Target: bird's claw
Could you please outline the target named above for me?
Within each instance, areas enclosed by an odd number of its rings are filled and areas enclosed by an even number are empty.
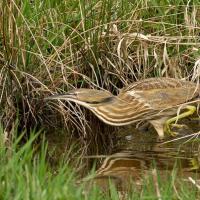
[[[170,128],[170,124],[165,124],[165,126],[164,131],[168,134],[174,137],[176,137],[179,133],[171,130]],[[175,125],[174,123],[172,126]],[[176,123],[176,125],[177,125],[177,124]]]
[[[175,127],[180,129],[184,128],[188,128],[188,126],[184,124],[169,124],[173,127]]]

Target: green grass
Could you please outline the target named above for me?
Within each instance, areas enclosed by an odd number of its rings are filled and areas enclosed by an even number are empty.
[[[97,200],[110,199],[117,200],[119,199],[119,195],[112,183],[108,189],[109,192],[104,193],[98,188],[99,186],[87,181],[80,181],[74,169],[68,164],[61,161],[58,165],[56,169],[51,167],[49,164],[48,159],[47,145],[44,139],[38,149],[37,144],[37,140],[38,136],[44,134],[41,132],[36,133],[32,130],[30,138],[27,142],[22,142],[23,134],[20,137],[13,139],[12,143],[7,144],[3,142],[4,138],[2,127],[0,133],[1,138],[0,159],[0,199],[14,199],[12,200],[21,199],[43,199],[41,200],[50,199],[66,199],[70,200],[77,199],[86,199]],[[136,186],[134,182],[131,184],[130,193],[124,194],[129,199],[157,199],[156,186],[159,191],[162,199],[199,199],[199,192],[196,186],[187,183],[181,180],[183,179],[177,177],[175,171],[168,175],[163,180],[163,174],[157,170],[156,180],[158,186],[155,185],[155,177],[150,169],[148,178],[144,178],[143,183],[141,187]]]
[[[13,1],[3,0],[0,4],[0,119],[3,127],[1,131],[0,174],[0,199],[103,199],[111,197],[102,195],[96,188],[92,189],[90,195],[84,196],[84,186],[76,186],[77,180],[73,165],[69,166],[68,162],[62,162],[55,173],[49,165],[47,147],[44,142],[40,150],[34,151],[35,132],[31,131],[35,127],[49,133],[56,133],[62,128],[69,137],[76,138],[81,144],[80,150],[82,155],[102,153],[108,149],[112,128],[104,126],[88,113],[72,105],[67,105],[56,102],[46,103],[43,98],[55,93],[62,93],[71,89],[83,87],[90,88],[104,88],[116,94],[120,88],[136,80],[157,76],[164,76],[189,79],[194,81],[198,80],[198,70],[195,71],[195,64],[199,60],[200,8],[199,0],[188,1],[182,0],[171,1],[147,0],[136,1],[132,0],[95,0],[91,1],[85,0],[69,0],[65,1],[51,0],[43,1],[17,0]],[[171,185],[172,179],[159,185],[163,199],[180,199]],[[143,189],[134,193],[136,199],[156,199],[154,184],[144,185]],[[182,181],[178,193],[183,199],[195,199],[196,191],[195,186],[191,191]],[[23,145],[24,139],[14,139],[17,132],[23,132],[25,136],[32,135]],[[113,188],[111,192],[112,199],[117,199],[116,192]],[[66,149],[71,149],[71,143],[68,142]],[[15,123],[17,119],[19,124],[16,131]],[[71,155],[65,159],[72,160]],[[4,143],[5,137],[8,141]]]
[[[51,169],[47,160],[46,161],[47,145],[43,142],[40,148],[36,152],[34,145],[36,139],[40,133],[32,132],[30,138],[27,142],[22,145],[21,141],[22,137],[13,140],[13,142],[7,147],[3,144],[1,145],[0,154],[0,199],[66,199],[84,199],[83,191],[83,187],[75,185],[75,175],[71,168],[67,165],[62,165],[56,170]],[[1,136],[3,137],[2,129],[1,131]]]

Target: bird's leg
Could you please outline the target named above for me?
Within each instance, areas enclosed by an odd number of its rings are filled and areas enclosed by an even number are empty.
[[[191,115],[196,111],[196,107],[194,106],[189,105],[187,106],[186,107],[187,111],[180,114],[175,117],[169,119],[165,122],[164,131],[173,136],[176,136],[178,133],[171,131],[170,127],[171,123],[175,122],[180,119],[184,118]],[[177,127],[179,128],[184,126],[182,125],[174,124],[172,125]]]

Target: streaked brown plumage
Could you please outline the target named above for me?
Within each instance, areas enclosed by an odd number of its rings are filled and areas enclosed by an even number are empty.
[[[174,115],[176,115],[178,106],[194,99],[198,97],[200,90],[193,82],[170,78],[149,78],[129,85],[121,90],[118,96],[113,96],[110,92],[101,90],[83,89],[76,89],[67,93],[67,94],[51,96],[47,99],[69,100],[77,103],[89,109],[99,118],[106,123],[115,126],[121,126],[145,120],[149,121],[154,127],[158,133],[160,137],[163,137],[164,135],[163,127],[165,122]]]

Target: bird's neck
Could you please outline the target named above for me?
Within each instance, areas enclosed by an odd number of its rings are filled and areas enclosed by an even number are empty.
[[[130,124],[141,120],[141,116],[143,119],[145,115],[146,115],[147,111],[141,104],[137,104],[133,101],[129,101],[122,99],[118,97],[114,97],[111,102],[107,103],[103,103],[96,106],[91,109],[96,116],[106,123],[112,125],[117,126],[121,126]]]

